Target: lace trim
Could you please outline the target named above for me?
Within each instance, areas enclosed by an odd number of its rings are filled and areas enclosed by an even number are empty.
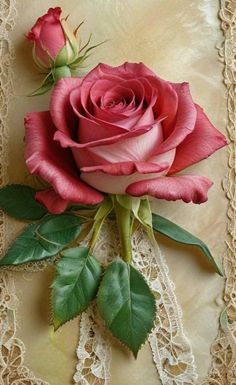
[[[152,244],[144,231],[140,228],[136,232],[133,237],[132,243],[134,264],[144,276],[151,286],[156,298],[157,312],[158,315],[156,320],[154,329],[149,338],[149,342],[152,350],[154,362],[163,385],[174,385],[191,384],[197,379],[196,368],[194,364],[194,359],[189,342],[185,336],[183,331],[182,318],[182,313],[177,303],[174,292],[175,288],[173,283],[168,276],[168,269],[164,258],[157,244]],[[80,329],[80,339],[77,351],[78,360],[77,371],[74,377],[82,385],[91,385],[96,384],[103,385],[107,385],[110,374],[109,370],[110,356],[110,345],[105,331],[98,328],[95,322],[98,318],[91,310],[81,318]],[[118,232],[114,223],[110,222],[104,225],[94,253],[98,259],[105,263],[115,259],[120,253],[119,239],[117,235]],[[95,350],[90,350],[92,346]],[[107,256],[104,260],[104,255]]]
[[[18,302],[15,292],[14,282],[12,274],[6,271],[1,271],[0,276],[0,383],[4,385],[50,385],[41,380],[35,378],[33,374],[24,364],[24,358],[25,348],[23,342],[16,337],[16,313]],[[13,72],[11,64],[14,57],[14,50],[8,36],[10,31],[14,28],[16,15],[16,4],[15,0],[1,0],[0,3],[0,126],[1,130],[0,141],[0,186],[5,185],[7,181],[8,151],[8,132],[7,121],[9,100],[13,92]],[[6,220],[3,213],[0,211],[0,250],[1,255],[5,249]]]
[[[163,385],[191,385],[197,378],[196,368],[190,344],[183,331],[182,316],[182,312],[177,302],[175,294],[175,286],[169,275],[169,271],[165,259],[160,250],[156,242],[151,243],[144,231],[141,229],[135,235],[133,240],[134,256],[134,263],[138,269],[144,276],[149,284],[156,298],[157,312],[157,317],[154,329],[149,337],[149,341],[152,351],[155,364]]]
[[[84,312],[81,317],[80,326],[80,337],[79,344],[76,351],[78,359],[78,363],[76,367],[76,372],[73,378],[76,383],[82,385],[108,385],[111,377],[110,372],[111,350],[111,346],[109,338],[104,330],[98,326],[95,320],[97,320],[95,307],[90,307],[88,311]]]
[[[236,378],[236,276],[236,265],[235,261],[236,251],[236,208],[235,204],[236,168],[236,148],[235,144],[236,132],[236,100],[235,96],[236,86],[236,10],[236,4],[235,0],[221,0],[221,6],[220,17],[222,22],[221,25],[225,39],[219,51],[220,58],[224,63],[224,80],[227,90],[227,98],[228,120],[227,128],[229,137],[231,141],[229,148],[230,151],[228,164],[229,170],[228,174],[224,181],[223,186],[229,201],[228,212],[228,223],[227,227],[228,231],[228,236],[226,240],[227,248],[226,254],[224,255],[223,262],[226,278],[224,297],[226,307],[221,317],[220,328],[218,335],[210,350],[213,357],[212,364],[208,378],[202,384],[212,385],[235,384]]]

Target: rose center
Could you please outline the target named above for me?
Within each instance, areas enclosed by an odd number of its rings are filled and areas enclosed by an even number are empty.
[[[121,97],[122,98],[118,98],[105,100],[102,101],[101,106],[104,109],[118,109],[125,108],[127,104],[125,98]]]

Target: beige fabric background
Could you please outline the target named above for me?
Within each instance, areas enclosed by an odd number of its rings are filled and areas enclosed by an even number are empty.
[[[214,0],[127,0],[89,0],[45,1],[19,0],[17,8],[18,16],[16,26],[11,37],[16,51],[14,88],[15,95],[11,103],[9,117],[10,137],[9,150],[10,162],[9,173],[11,182],[31,182],[25,167],[22,154],[24,130],[23,123],[24,114],[28,111],[48,109],[48,96],[27,99],[26,94],[38,86],[40,78],[31,60],[30,45],[23,39],[23,35],[33,24],[37,17],[46,12],[49,6],[62,6],[65,15],[70,14],[69,24],[75,27],[84,19],[85,24],[79,35],[84,42],[92,31],[94,43],[109,39],[109,41],[95,51],[88,63],[91,68],[99,62],[117,65],[125,61],[142,61],[156,72],[159,76],[172,81],[189,81],[194,100],[202,106],[215,125],[224,133],[225,127],[226,111],[224,95],[225,90],[222,81],[222,66],[219,62],[216,46],[221,40],[220,24],[217,17],[218,2]],[[78,320],[71,321],[54,335],[49,327],[49,287],[53,273],[51,269],[38,273],[15,273],[16,288],[20,303],[18,314],[18,336],[24,341],[26,348],[25,362],[36,375],[53,385],[70,384],[76,363],[75,349],[78,341]],[[222,297],[223,280],[214,273],[199,252],[190,247],[184,247],[159,236],[159,245],[166,256],[172,278],[176,285],[176,296],[183,310],[183,319],[185,331],[191,342],[200,380],[204,379],[210,366],[210,346],[217,334],[219,314],[223,306]],[[217,259],[221,260],[225,247],[226,210],[227,202],[221,187],[221,182],[226,173],[227,149],[223,149],[209,159],[191,168],[191,172],[212,178],[214,185],[209,194],[209,202],[200,206],[177,202],[169,203],[162,201],[152,203],[155,211],[173,220],[206,241]],[[112,363],[112,385],[153,385],[159,383],[148,346],[142,349],[137,361],[116,346],[113,350]]]

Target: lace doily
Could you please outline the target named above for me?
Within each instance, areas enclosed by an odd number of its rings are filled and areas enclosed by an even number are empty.
[[[236,79],[236,61],[235,57],[236,47],[236,0],[221,0],[221,10],[220,14],[225,40],[220,51],[220,57],[225,62],[224,78],[227,89],[229,119],[228,124],[228,132],[231,139],[228,176],[224,182],[224,188],[230,203],[228,213],[228,229],[229,235],[227,241],[228,249],[223,261],[226,274],[225,298],[226,310],[222,313],[220,330],[216,340],[212,346],[212,365],[209,375],[203,384],[212,385],[232,385],[236,383],[236,342],[235,338],[236,322],[236,265],[235,261],[236,249],[236,238],[235,227],[236,209],[235,205],[236,167],[235,160],[236,156],[235,137],[236,113],[235,89]],[[143,244],[147,240],[142,236],[136,236],[134,240],[134,250],[142,250],[149,246],[152,254],[151,261],[161,263],[154,271],[140,260],[140,253],[135,253],[135,262],[145,276],[149,278],[157,297],[157,304],[159,308],[159,315],[154,332],[149,339],[153,352],[153,358],[158,368],[160,377],[163,384],[192,384],[196,377],[191,350],[183,332],[181,321],[181,314],[173,292],[174,288],[171,282],[166,278],[167,270],[164,259],[157,246]],[[7,385],[48,385],[47,382],[36,378],[24,364],[24,344],[16,336],[16,311],[18,304],[12,274],[4,271],[0,275],[0,383]],[[109,378],[110,345],[105,331],[96,325],[94,321],[94,313],[91,307],[81,318],[81,332],[77,355],[79,360],[74,378],[75,382],[82,385],[108,385]],[[14,51],[8,36],[9,32],[13,29],[16,15],[16,7],[15,0],[1,0],[0,7],[0,120],[1,133],[0,138],[0,185],[7,184],[7,119],[9,98],[12,92],[12,72],[11,65],[14,55]],[[5,244],[4,231],[5,227],[3,214],[0,213],[0,246],[3,251]],[[163,287],[163,281],[167,289],[161,301],[158,294]],[[105,241],[99,246],[108,247]],[[179,369],[179,373],[173,372]]]
[[[222,384],[232,385],[236,384],[236,220],[235,192],[236,186],[236,99],[236,90],[236,4],[235,0],[221,0],[221,4],[220,17],[222,22],[221,26],[224,33],[225,39],[219,52],[221,60],[224,62],[224,80],[227,90],[227,98],[228,120],[227,128],[229,138],[231,142],[229,146],[229,159],[228,163],[229,169],[228,175],[225,179],[223,184],[226,195],[229,200],[228,214],[228,225],[227,250],[223,258],[223,262],[226,278],[224,297],[226,307],[221,316],[219,333],[211,348],[212,360],[212,364],[208,378],[204,381],[204,385],[224,385]]]

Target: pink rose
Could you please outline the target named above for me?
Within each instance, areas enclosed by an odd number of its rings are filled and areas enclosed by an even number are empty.
[[[33,55],[36,62],[39,66],[48,68],[50,67],[54,67],[56,58],[56,65],[60,66],[69,64],[78,58],[78,54],[79,48],[75,37],[68,27],[65,20],[60,18],[62,11],[60,7],[50,8],[47,13],[39,18],[28,34],[26,34],[26,38],[34,43]]]
[[[143,64],[126,63],[117,67],[100,64],[83,78],[65,78],[60,80],[55,87],[51,98],[50,111],[30,113],[26,118],[26,140],[25,159],[30,172],[41,177],[52,185],[53,189],[37,193],[37,199],[48,207],[49,211],[58,213],[63,211],[70,202],[93,204],[100,202],[103,198],[101,192],[116,194],[129,194],[133,196],[148,195],[169,200],[181,199],[186,202],[202,203],[207,200],[207,191],[213,183],[205,177],[192,175],[182,175],[174,176],[174,174],[207,157],[226,144],[226,139],[210,122],[200,107],[193,102],[187,83],[175,84],[161,79]]]

